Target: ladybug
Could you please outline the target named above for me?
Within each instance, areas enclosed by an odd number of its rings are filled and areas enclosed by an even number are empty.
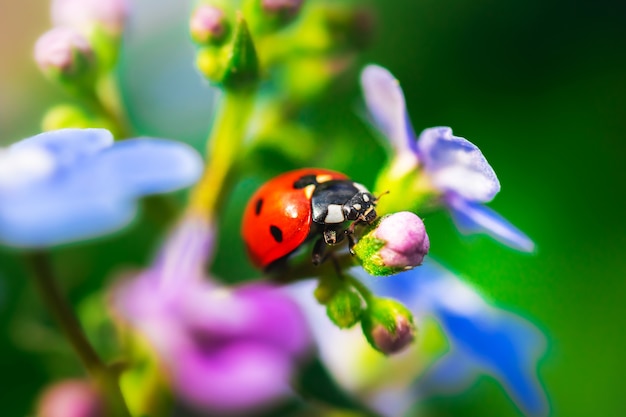
[[[265,183],[250,199],[244,211],[242,227],[242,235],[252,262],[261,269],[267,269],[277,261],[285,258],[306,242],[315,240],[312,257],[312,262],[317,265],[323,261],[326,247],[338,244],[347,236],[351,252],[354,244],[353,231],[355,225],[361,222],[372,223],[377,217],[375,207],[377,200],[363,185],[354,182],[345,175],[336,171],[314,168],[304,168],[282,174]]]

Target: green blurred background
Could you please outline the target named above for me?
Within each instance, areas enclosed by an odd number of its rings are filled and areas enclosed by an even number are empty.
[[[549,350],[540,364],[539,375],[548,393],[554,416],[626,416],[622,395],[625,366],[621,357],[626,351],[626,264],[622,251],[626,249],[624,139],[626,128],[626,1],[569,2],[564,0],[390,1],[377,0],[378,22],[375,41],[361,62],[376,62],[389,68],[402,83],[415,129],[446,124],[481,148],[500,177],[503,189],[491,206],[531,236],[539,246],[536,255],[518,254],[483,237],[465,238],[457,235],[448,217],[442,214],[427,218],[433,255],[481,289],[489,299],[534,321],[549,337]],[[17,258],[7,251],[0,253],[0,400],[3,416],[27,416],[34,396],[53,374],[70,376],[79,370],[43,312]],[[42,112],[64,95],[42,79],[30,57],[37,36],[50,27],[45,0],[3,1],[0,5],[0,145],[37,133]],[[127,233],[103,242],[60,250],[55,257],[73,301],[81,303],[121,261],[136,265],[144,261],[156,236],[144,220]],[[467,393],[458,397],[433,399],[425,405],[426,416],[520,416],[496,382],[485,377]],[[171,44],[184,77],[194,78],[192,49],[185,31],[186,4],[178,14],[157,16],[152,23]],[[183,120],[177,133],[175,122],[163,127],[146,125],[143,130],[194,141],[191,122]],[[186,116],[205,122],[212,100],[195,95]],[[144,91],[129,81],[138,94],[155,94],[149,100],[160,102],[159,92]],[[128,56],[122,69],[130,81],[133,56]],[[113,255],[98,258],[97,268],[87,268],[101,250]],[[73,257],[72,267],[63,270],[63,256]],[[140,103],[135,117],[151,115]]]

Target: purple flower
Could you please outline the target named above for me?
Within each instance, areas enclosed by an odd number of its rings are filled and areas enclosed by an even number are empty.
[[[397,80],[384,68],[370,64],[362,72],[361,80],[366,103],[375,123],[392,144],[395,155],[390,175],[398,177],[420,171],[432,192],[440,197],[460,230],[465,233],[486,233],[501,242],[515,249],[529,252],[534,250],[534,243],[524,234],[496,213],[483,205],[493,199],[500,189],[500,185],[495,173],[479,149],[466,139],[454,136],[451,129],[447,127],[438,127],[426,129],[416,138],[407,113],[404,96]]]
[[[115,143],[109,131],[102,129],[65,129],[40,134],[16,143],[0,151],[0,242],[13,246],[40,247],[85,239],[112,232],[125,226],[133,219],[137,211],[137,200],[145,195],[172,191],[190,185],[199,177],[202,166],[200,155],[187,145],[164,139],[140,138]]]
[[[120,35],[129,11],[129,5],[128,0],[52,0],[51,8],[52,20],[55,26],[67,26],[84,31],[88,32],[92,30],[94,26],[99,25],[113,35]]]
[[[249,284],[234,288],[221,287],[205,277],[203,272],[206,259],[211,250],[212,230],[201,220],[187,217],[169,239],[153,267],[122,283],[115,289],[112,299],[112,307],[128,324],[146,337],[159,356],[170,378],[173,390],[186,403],[197,409],[216,413],[249,412],[269,405],[291,394],[289,382],[299,362],[308,356],[311,340],[304,318],[294,302],[271,286],[263,284]]]

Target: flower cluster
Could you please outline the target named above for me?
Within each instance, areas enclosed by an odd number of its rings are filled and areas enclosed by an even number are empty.
[[[35,59],[44,75],[74,97],[75,103],[53,106],[43,118],[43,132],[0,149],[0,244],[29,261],[34,282],[90,377],[53,384],[39,399],[37,414],[46,417],[202,415],[281,415],[286,409],[300,415],[350,411],[367,415],[398,415],[434,393],[457,394],[483,374],[495,377],[524,414],[541,417],[547,413],[547,401],[535,370],[545,347],[545,338],[530,322],[485,301],[478,292],[430,258],[431,238],[437,230],[427,229],[429,212],[447,210],[462,233],[485,233],[516,250],[533,252],[534,242],[486,206],[500,190],[500,181],[478,147],[444,127],[430,128],[415,136],[399,82],[383,67],[368,64],[360,73],[363,99],[385,145],[355,133],[347,120],[337,123],[322,120],[329,103],[359,84],[354,76],[359,53],[368,43],[375,20],[371,9],[349,2],[287,0],[199,1],[187,17],[188,36],[195,45],[197,74],[221,92],[209,125],[205,160],[188,143],[146,136],[126,106],[118,80],[118,56],[134,9],[124,0],[81,1],[52,0],[51,14],[54,27],[35,43]],[[93,253],[76,270],[103,274],[116,266],[113,284],[103,278],[94,291],[101,303],[96,316],[114,341],[102,347],[89,322],[74,315],[56,280],[54,259],[61,250],[72,260],[74,248],[91,239]],[[142,250],[150,243],[157,256],[142,252],[141,266],[131,268],[96,237],[123,233],[125,241]],[[140,205],[151,215],[151,237],[165,236],[160,242],[147,242],[144,229],[126,228],[136,218],[141,224]],[[360,155],[359,145],[369,139],[376,152]],[[423,347],[433,340],[449,347],[429,351]],[[252,195],[263,179],[269,182]],[[164,193],[145,202],[142,197]],[[71,260],[62,270],[74,270]]]

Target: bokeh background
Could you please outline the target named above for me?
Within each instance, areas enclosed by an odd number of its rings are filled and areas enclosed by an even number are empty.
[[[539,249],[532,255],[518,254],[483,237],[459,237],[446,214],[436,214],[425,219],[431,238],[431,254],[472,283],[491,300],[530,319],[544,331],[550,341],[547,353],[539,366],[540,379],[547,391],[554,416],[626,416],[623,393],[626,311],[626,203],[625,143],[626,121],[626,3],[619,1],[574,2],[562,0],[452,0],[373,1],[378,21],[372,46],[364,53],[361,63],[376,62],[389,68],[402,83],[415,129],[446,124],[481,148],[500,177],[503,189],[491,205],[535,240]],[[189,1],[162,5],[146,0],[134,2],[140,14],[134,17],[119,72],[135,122],[141,132],[200,143],[210,117],[214,94],[193,70],[193,48],[188,39],[185,22]],[[16,254],[0,250],[0,402],[3,416],[26,416],[35,396],[53,375],[76,375],[77,366],[42,310]],[[66,96],[43,79],[32,61],[32,47],[38,35],[50,27],[46,0],[0,1],[0,146],[37,133],[44,110]],[[140,265],[150,253],[157,234],[143,218],[128,231],[105,241],[59,249],[54,256],[73,302],[83,310],[83,317],[90,317],[88,300],[120,263]],[[490,378],[484,378],[462,396],[430,399],[425,406],[426,416],[520,416],[500,386]],[[359,110],[356,84],[338,99],[337,108]],[[216,268],[225,270],[243,252],[221,250]],[[329,105],[321,119],[330,125],[337,122]],[[226,227],[234,232],[225,241],[232,243],[238,239],[233,219]],[[252,271],[245,266],[238,274],[247,277]],[[94,338],[108,338],[106,329]],[[371,179],[361,166],[359,175]]]

